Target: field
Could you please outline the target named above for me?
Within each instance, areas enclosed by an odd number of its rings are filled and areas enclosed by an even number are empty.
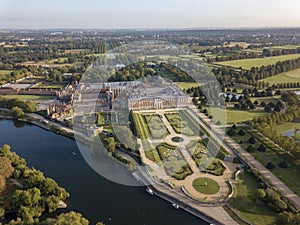
[[[204,134],[199,123],[186,111],[185,110],[181,110],[177,112],[179,113],[169,113],[165,115],[168,121],[176,133],[181,134],[183,134],[189,136],[201,136]]]
[[[145,115],[143,116],[147,124],[147,126],[149,130],[152,137],[152,138],[157,139],[162,139],[169,134],[168,130],[167,129],[159,115]]]
[[[263,79],[263,81],[267,82],[271,85],[281,83],[290,83],[299,82],[300,80],[300,69],[295,69],[297,70],[294,70],[286,72],[270,77]]]
[[[300,126],[300,118],[297,119],[292,122],[286,122],[279,124],[281,125],[277,125],[273,128],[279,133],[285,132],[288,131],[296,129],[294,128],[299,128]]]
[[[224,125],[229,124],[239,123],[247,121],[260,116],[265,116],[269,114],[267,113],[262,110],[246,111],[240,110],[236,110],[232,108],[228,108],[226,111],[226,115],[227,121],[226,119],[226,124],[222,124]],[[218,118],[223,118],[224,111],[223,109],[219,109],[216,113],[214,120],[217,121],[218,114],[220,114],[220,117]],[[205,107],[207,110],[210,115],[210,112],[209,107]]]
[[[53,84],[43,83],[45,84],[41,84],[37,86],[34,86],[35,89],[61,89],[65,87],[67,85],[63,84]]]
[[[300,56],[300,54],[294,54],[290,55],[286,55],[273,57],[260,58],[250,59],[236,60],[216,63],[220,65],[233,67],[238,68],[243,67],[241,68],[249,70],[253,67],[259,67],[275,64],[279,61],[283,61],[293,59],[299,58]]]
[[[0,97],[4,98],[13,99],[18,99],[26,101],[38,101],[49,100],[54,99],[54,96],[46,96],[30,95],[3,95]]]
[[[176,83],[179,87],[180,88],[183,90],[186,90],[193,87],[198,87],[199,85],[198,83],[190,82],[178,82]]]
[[[276,176],[292,190],[296,193],[300,193],[300,180],[298,179],[300,171],[300,165],[295,163],[286,153],[272,145],[265,140],[261,141],[261,138],[258,139],[254,132],[252,135],[245,127],[246,135],[244,136],[236,135],[232,137],[238,144],[241,140],[242,142],[241,146],[246,149],[249,145],[247,140],[254,135],[256,141],[253,145],[254,149],[251,153],[262,165],[266,166],[270,161],[275,165],[275,169],[270,171]],[[288,168],[283,168],[279,167],[279,163],[283,161],[287,162]],[[263,143],[265,147],[265,151],[259,151],[256,149]],[[236,130],[239,131],[239,128]]]
[[[0,70],[0,78],[3,76],[9,75],[13,70]]]
[[[218,192],[220,188],[217,182],[211,179],[207,178],[198,178],[194,180],[192,186],[193,184],[194,189],[200,193],[205,194],[214,194]]]
[[[269,225],[275,223],[277,214],[270,209],[269,207],[264,204],[257,204],[252,198],[252,194],[254,190],[260,188],[259,183],[254,177],[246,173],[242,173],[239,177],[240,178],[238,183],[234,185],[234,194],[233,198],[229,200],[230,205],[244,218],[248,221],[255,225],[267,224]]]

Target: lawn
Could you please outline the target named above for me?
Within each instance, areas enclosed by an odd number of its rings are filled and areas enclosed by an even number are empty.
[[[146,123],[142,115],[138,113],[134,113],[133,116],[133,120],[136,133],[137,138],[144,140],[150,137],[150,133]]]
[[[249,70],[253,67],[259,67],[275,64],[280,61],[282,61],[299,58],[300,56],[300,54],[294,54],[290,55],[287,55],[271,57],[261,58],[250,59],[236,60],[216,63],[220,65],[233,67],[238,68],[243,67],[241,68]]]
[[[295,83],[299,82],[300,78],[300,68],[297,68],[299,69],[293,70],[286,72],[270,77],[263,79],[263,81],[267,82],[271,85],[281,83]]]
[[[261,116],[265,116],[270,114],[268,113],[267,113],[262,110],[245,111],[243,110],[236,110],[231,107],[226,109],[226,124],[222,124],[224,125],[228,124],[241,123],[252,119]],[[215,114],[216,114],[214,119],[215,121],[219,120],[216,118],[221,118],[225,117],[223,115],[225,110],[223,109],[218,108],[218,110],[215,109]],[[206,107],[205,107],[207,110],[210,115],[210,107]],[[215,108],[213,107],[211,107],[211,108]]]
[[[3,76],[9,75],[13,70],[0,70],[0,78]]]
[[[61,89],[65,87],[67,85],[63,84],[42,84],[38,86],[33,87],[36,89],[38,88],[39,89]]]
[[[217,182],[211,179],[207,178],[198,178],[194,180],[192,186],[193,184],[194,189],[200,193],[205,194],[214,194],[218,192],[220,188],[220,187]]]
[[[273,97],[253,97],[249,99],[254,103],[256,101],[260,104],[261,102],[265,102],[267,104],[271,102],[274,102],[272,103],[277,104],[279,100],[277,99],[279,98]]]
[[[288,131],[293,130],[297,127],[298,129],[300,126],[300,118],[297,119],[291,122],[285,122],[275,126],[274,128],[278,133],[282,133]]]
[[[229,200],[230,205],[245,219],[251,223],[255,225],[262,225],[262,224],[266,225],[275,224],[277,214],[270,209],[267,205],[263,204],[258,204],[253,200],[251,195],[256,189],[260,188],[259,182],[252,176],[246,173],[239,174],[239,179],[238,183],[234,184],[234,194],[233,198]]]
[[[179,134],[182,134],[190,136],[194,136],[195,134],[195,133],[191,128],[189,125],[188,121],[184,121],[180,114],[178,113],[173,113],[169,114],[165,114],[166,117],[168,121],[172,127],[175,132]]]
[[[200,86],[200,84],[193,82],[177,82],[176,84],[183,90],[187,90],[187,89]]]
[[[165,115],[165,116],[172,127],[176,133],[181,134],[183,134],[189,136],[202,136],[204,133],[199,123],[191,116],[187,110],[179,110],[178,112],[174,112],[166,114]]]
[[[255,136],[255,144],[253,144],[254,150],[251,154],[263,165],[266,166],[270,161],[275,165],[275,169],[270,171],[276,176],[292,190],[300,195],[300,182],[299,178],[300,168],[300,162],[296,162],[289,156],[283,151],[275,147],[265,140],[262,142],[262,138],[256,135],[257,134],[252,132],[247,128],[243,128],[247,135],[243,136],[237,135],[233,136],[233,138],[238,144],[241,140],[243,142],[241,146],[246,149],[250,145],[248,141],[251,136]],[[287,162],[288,168],[283,168],[279,167],[279,163],[283,161]],[[266,150],[263,152],[257,150],[261,144],[264,144]],[[238,128],[237,131],[238,132],[240,128]]]
[[[158,153],[161,160],[162,161],[165,168],[167,174],[178,180],[183,180],[188,176],[192,174],[192,172],[188,164],[179,150],[179,149],[174,146],[169,145],[165,143],[162,143],[156,147]]]
[[[13,99],[17,99],[27,101],[39,101],[50,100],[54,99],[54,96],[46,96],[30,95],[3,95],[0,97],[4,98]]]
[[[168,135],[169,133],[169,132],[166,127],[159,115],[145,115],[143,116],[146,122],[148,128],[150,132],[152,138],[157,139],[162,139]]]

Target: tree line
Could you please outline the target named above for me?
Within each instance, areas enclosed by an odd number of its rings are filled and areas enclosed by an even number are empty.
[[[249,125],[254,128],[261,132],[262,134],[270,139],[277,144],[291,153],[292,153],[295,159],[300,159],[300,143],[296,141],[290,137],[284,136],[276,130],[275,126],[280,124],[284,122],[291,122],[300,117],[300,101],[295,93],[291,92],[285,92],[282,94],[282,98],[289,106],[287,112],[275,112],[268,116],[255,118],[249,122]]]

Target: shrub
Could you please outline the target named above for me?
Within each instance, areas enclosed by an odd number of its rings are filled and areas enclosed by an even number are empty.
[[[287,168],[288,166],[286,162],[284,161],[283,161],[279,163],[279,166],[282,168]]]
[[[238,133],[238,135],[243,136],[245,136],[246,133],[245,132],[242,128]]]
[[[275,169],[275,165],[271,162],[269,162],[266,167],[270,170],[271,170]]]
[[[261,152],[265,152],[266,150],[264,145],[262,144],[256,149]]]
[[[227,134],[231,137],[235,135],[236,134],[235,130],[231,128],[231,129],[228,130]]]
[[[248,143],[251,144],[255,144],[256,142],[255,138],[252,136],[253,137],[249,138]]]
[[[253,152],[254,150],[254,149],[253,145],[249,145],[246,150],[248,152]]]

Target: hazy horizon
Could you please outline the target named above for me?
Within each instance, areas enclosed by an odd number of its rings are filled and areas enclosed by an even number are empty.
[[[287,28],[300,27],[300,2],[297,0],[288,0],[284,2],[277,0],[272,0],[261,1],[255,0],[251,1],[237,0],[213,0],[209,1],[195,0],[181,1],[183,0],[166,0],[162,1],[154,0],[126,0],[128,1],[116,0],[107,1],[99,0],[75,1],[67,0],[40,1],[34,0],[0,0],[0,28],[3,29],[109,29],[189,29],[256,28]]]

